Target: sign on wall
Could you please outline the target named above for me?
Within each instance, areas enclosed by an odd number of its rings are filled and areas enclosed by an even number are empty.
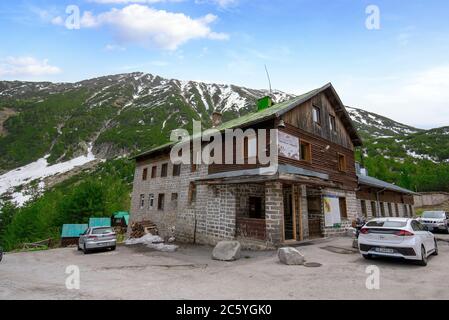
[[[280,131],[279,130],[278,136],[279,144],[278,142],[279,155],[285,157],[292,159],[299,160],[300,160],[300,153],[299,138],[284,132]]]
[[[339,198],[335,197],[325,196],[323,199],[324,208],[325,224],[326,227],[332,227],[336,224],[337,224],[341,223],[340,206],[339,202]]]

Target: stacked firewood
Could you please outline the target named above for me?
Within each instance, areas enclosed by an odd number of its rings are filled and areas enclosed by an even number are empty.
[[[153,222],[149,221],[143,221],[139,222],[136,222],[132,223],[131,228],[131,235],[130,233],[131,238],[140,238],[147,234],[151,233],[153,235],[158,235],[158,231],[157,227]]]

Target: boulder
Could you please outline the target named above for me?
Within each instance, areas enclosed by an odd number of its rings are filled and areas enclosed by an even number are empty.
[[[282,248],[278,248],[278,257],[281,263],[288,265],[303,265],[305,261],[305,259],[303,255],[296,249],[291,247],[286,247]]]
[[[241,244],[237,241],[222,241],[217,244],[213,250],[212,254],[212,258],[216,260],[223,261],[231,261],[238,260],[240,257]]]

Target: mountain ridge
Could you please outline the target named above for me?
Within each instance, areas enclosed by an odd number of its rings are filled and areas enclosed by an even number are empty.
[[[108,159],[118,158],[149,149],[168,141],[171,130],[181,127],[191,129],[192,120],[201,121],[204,127],[211,127],[210,115],[215,111],[222,111],[224,122],[255,110],[257,99],[268,94],[268,90],[253,89],[231,85],[169,79],[148,73],[134,72],[93,78],[73,83],[64,83],[15,81],[0,81],[0,181],[8,173],[33,164],[35,170],[53,174],[62,168],[61,174],[68,175],[73,170],[72,163],[79,163],[83,166],[94,160],[100,163]],[[416,177],[404,177],[404,169],[411,175],[416,175],[422,169],[423,175],[447,168],[449,161],[449,126],[426,130],[413,127],[365,110],[347,106],[348,112],[364,143],[363,148],[358,151],[357,156],[375,177],[397,183],[402,186],[416,190],[424,183],[426,190],[434,188],[421,181],[415,183]],[[287,100],[295,96],[275,89],[272,94],[276,103]],[[24,183],[30,184],[31,180],[48,181],[49,177],[40,177],[33,172]],[[16,182],[12,188],[17,193],[20,187]],[[449,190],[446,182],[437,187]]]

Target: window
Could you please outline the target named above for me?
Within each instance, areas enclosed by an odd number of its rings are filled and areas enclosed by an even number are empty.
[[[314,123],[319,124],[320,126],[321,122],[321,109],[319,107],[315,106],[313,106],[313,119]]]
[[[338,170],[342,172],[345,172],[347,170],[346,157],[346,156],[342,154],[338,154]]]
[[[178,205],[178,193],[172,193],[171,196],[171,200],[173,209],[176,209]]]
[[[367,209],[366,202],[365,200],[361,200],[361,208],[363,217],[367,217]]]
[[[144,168],[143,171],[142,176],[142,180],[145,181],[147,180],[148,172],[148,168]]]
[[[164,204],[165,198],[165,194],[159,194],[158,199],[158,210],[164,210]]]
[[[331,115],[329,117],[329,121],[330,129],[332,132],[336,132],[336,120],[335,116]]]
[[[181,165],[180,164],[176,164],[174,165],[173,166],[173,174],[174,178],[176,176],[180,176],[181,169]]]
[[[263,219],[265,218],[265,214],[264,209],[262,205],[262,198],[260,197],[249,197],[249,218],[259,219]]]
[[[413,206],[411,205],[409,205],[409,214],[411,218],[413,215]]]
[[[143,209],[145,204],[145,196],[146,195],[142,194],[140,196],[140,208]]]
[[[347,198],[339,198],[340,212],[340,214],[341,218],[346,219],[348,218],[347,212],[346,199]]]
[[[377,216],[377,212],[376,203],[375,201],[371,201],[371,211],[372,217],[376,217]]]
[[[256,136],[252,136],[247,139],[247,154],[248,158],[253,158],[257,157],[257,138]]]
[[[396,217],[397,217],[401,216],[399,214],[399,208],[397,203],[395,203],[395,211]]]
[[[153,209],[154,205],[154,194],[149,194],[149,209]]]
[[[164,164],[162,164],[161,171],[161,177],[167,177],[168,164],[166,163]]]
[[[380,207],[381,211],[380,209],[381,213],[381,217],[385,217],[385,207],[383,202],[380,202]]]
[[[388,210],[388,216],[391,217],[393,216],[392,209],[392,207],[391,203],[389,203],[387,204]]]
[[[196,186],[192,181],[189,186],[188,200],[189,204],[196,202]]]
[[[407,217],[409,216],[408,208],[406,204],[403,204],[404,216]]]
[[[302,161],[312,162],[311,161],[312,159],[311,144],[305,141],[303,141],[301,140],[300,144],[301,152],[300,157]]]
[[[156,178],[157,174],[157,166],[153,166],[152,169],[151,173],[151,177],[152,179]]]

